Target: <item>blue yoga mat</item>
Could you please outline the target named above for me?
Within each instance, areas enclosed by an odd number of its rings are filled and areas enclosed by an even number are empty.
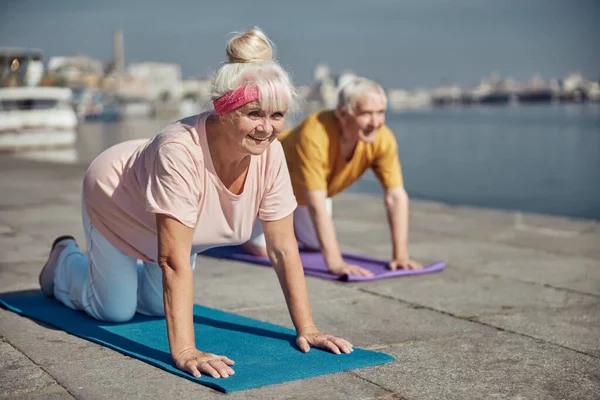
[[[235,375],[228,378],[215,378],[204,376],[197,378],[177,369],[172,363],[168,345],[165,319],[142,316],[138,314],[129,322],[118,324],[96,321],[82,312],[71,310],[54,299],[36,295],[36,296],[0,298],[0,304],[12,311],[53,326],[74,335],[108,347],[177,375],[223,392],[230,392],[251,389],[259,387],[391,362],[393,358],[386,354],[355,348],[354,353],[337,355],[313,348],[309,353],[301,353],[295,346],[295,330],[194,304],[194,323],[197,348],[208,352],[227,356],[235,361]]]

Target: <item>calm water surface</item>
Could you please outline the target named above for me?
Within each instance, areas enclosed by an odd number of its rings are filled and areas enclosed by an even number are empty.
[[[600,104],[582,105],[555,105],[524,107],[454,108],[388,113],[386,122],[397,136],[406,187],[411,197],[476,206],[519,210],[587,218],[600,219]],[[123,140],[152,137],[171,121],[165,120],[126,120],[116,123],[86,123],[81,126],[76,149],[68,158],[87,164],[103,150]],[[379,194],[381,190],[373,174],[368,172],[350,190],[356,192]]]

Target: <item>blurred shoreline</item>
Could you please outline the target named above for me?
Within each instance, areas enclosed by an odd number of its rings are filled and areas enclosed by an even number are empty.
[[[527,107],[451,107],[387,112],[386,123],[396,135],[407,190],[412,197],[449,203],[491,208],[517,210],[600,220],[600,187],[595,184],[600,166],[600,104],[559,104],[549,105],[531,105]],[[122,141],[152,137],[181,116],[169,118],[131,118],[108,122],[96,121],[79,124],[75,146],[71,148],[15,153],[14,158],[69,164],[88,164],[103,150]],[[349,191],[378,195],[382,192],[372,173],[367,173]],[[288,126],[300,122],[304,113],[288,117]]]

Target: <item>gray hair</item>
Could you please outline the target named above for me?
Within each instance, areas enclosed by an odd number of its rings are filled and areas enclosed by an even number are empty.
[[[296,109],[299,97],[289,75],[278,63],[273,57],[273,44],[261,30],[256,27],[245,32],[236,34],[229,42],[226,49],[227,55],[227,61],[215,73],[212,80],[211,98],[213,101],[232,91],[244,86],[257,86],[261,107],[271,110],[283,111]]]
[[[345,109],[349,113],[353,113],[353,108],[358,99],[373,95],[378,95],[383,98],[386,106],[387,106],[387,96],[383,88],[376,82],[366,78],[358,77],[353,79],[352,79],[341,87],[338,93],[338,107]]]

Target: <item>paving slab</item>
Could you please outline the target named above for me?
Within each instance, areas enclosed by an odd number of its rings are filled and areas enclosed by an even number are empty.
[[[422,263],[442,259],[449,264],[443,273],[371,282],[348,284],[308,277],[307,284],[315,321],[322,330],[345,336],[358,345],[394,355],[396,363],[231,394],[226,398],[341,399],[461,399],[496,398],[575,399],[600,398],[600,348],[596,332],[600,331],[598,300],[600,296],[600,227],[598,222],[532,214],[451,206],[437,202],[411,201],[410,253]],[[33,379],[1,388],[0,397],[24,399],[179,398],[224,398],[222,394],[110,350],[0,309],[0,342],[10,346],[10,352],[0,347],[0,366],[13,365],[16,360]],[[59,165],[0,158],[0,187],[0,292],[39,293],[37,276],[55,236],[73,232],[84,248],[79,215],[82,178],[87,165]],[[288,326],[292,326],[274,270],[230,261],[199,257],[195,274],[195,299],[197,303]],[[386,258],[392,250],[382,197],[345,194],[334,199],[334,217],[341,249]]]
[[[438,338],[451,337],[460,337],[474,332],[487,331],[494,331],[494,329],[429,310],[399,302],[393,299],[371,295],[367,297],[350,300],[346,299],[315,303],[312,307],[313,316],[318,327],[325,332],[347,338],[354,346],[378,349],[394,344],[406,343],[414,341],[425,341]],[[281,325],[293,327],[285,305],[279,305],[275,307],[235,311],[243,315]]]
[[[552,253],[582,256],[600,259],[600,229],[596,220],[590,220],[480,208],[453,206],[441,203],[419,201],[411,201],[410,236],[421,233],[430,237],[460,238],[470,238],[508,244],[516,247],[536,249]],[[384,207],[377,196],[367,196],[355,194],[345,194],[334,199],[334,219],[336,219],[336,228],[339,228],[339,221],[350,220],[371,225],[375,224],[381,229],[387,225]],[[360,213],[356,212],[356,203],[360,203]],[[365,196],[371,200],[365,201]]]
[[[458,399],[531,399],[542,400],[569,399],[594,400],[600,398],[600,371],[597,358],[573,352],[538,340],[502,332],[492,334],[488,333],[413,343],[384,349],[396,358],[396,363],[361,370],[356,373],[374,383],[411,399]]]
[[[62,400],[75,399],[66,390],[59,386],[47,388],[34,393],[30,393],[23,395],[19,395],[15,397],[12,396],[6,399],[15,400]]]
[[[12,263],[34,261],[45,261],[47,258],[51,243],[42,243],[37,239],[28,234],[20,232],[15,233],[11,232],[10,234],[2,235],[2,250],[0,253],[0,263]]]
[[[96,361],[114,357],[125,357],[115,351],[69,334],[63,331],[0,308],[0,326],[5,337],[14,347],[25,354],[38,365],[42,365],[46,368],[61,366],[67,361],[71,362],[92,360]]]
[[[484,314],[495,313],[509,310],[558,308],[573,306],[585,306],[596,302],[596,297],[566,291],[531,283],[518,281],[507,278],[472,272],[467,274],[455,268],[448,268],[442,273],[425,275],[408,279],[401,279],[369,282],[362,285],[361,289],[371,292],[388,296],[414,304],[426,306],[441,311],[466,318]]]
[[[77,362],[68,366],[66,371],[55,371],[56,374],[64,375],[69,381],[68,389],[77,398],[104,398],[104,393],[110,393],[112,398],[141,399],[153,398],[202,399],[281,399],[343,399],[352,398],[369,399],[393,393],[374,384],[369,383],[351,373],[342,373],[245,391],[225,395],[212,389],[184,379],[132,359],[108,359],[101,363]]]
[[[446,261],[451,267],[476,272],[508,277],[527,282],[535,282],[592,294],[600,295],[600,259],[568,255],[558,255],[536,249],[516,247],[508,244],[465,239],[447,239],[427,242],[424,241],[412,244],[410,248],[412,257],[420,260],[425,259],[440,259]],[[374,252],[388,252],[387,246],[384,244],[372,246]]]
[[[49,248],[53,241],[57,236],[66,234],[74,236],[85,245],[82,226],[81,209],[80,205],[68,204],[48,204],[23,207],[17,210],[0,210],[0,221],[11,227],[14,232],[26,233],[31,237],[39,240],[40,243],[44,243]]]
[[[196,261],[195,280],[195,300],[199,303],[211,307],[227,310],[285,304],[285,300],[274,269],[242,263],[199,256]],[[333,299],[363,297],[365,293],[361,293],[354,288],[318,279],[307,279],[307,287],[310,299],[314,302],[327,301]]]
[[[19,347],[37,364],[42,365],[78,399],[95,398],[158,398],[201,398],[205,399],[222,398],[222,394],[211,389],[186,380],[104,347],[43,325],[0,308],[0,324],[7,339]],[[394,398],[391,392],[369,383],[349,373],[336,374],[261,388],[227,395],[227,398],[248,398],[252,399],[281,398],[293,399],[298,398],[312,399],[316,398],[337,399],[358,398],[363,399]]]
[[[600,301],[586,305],[581,305],[556,309],[546,309],[518,310],[514,312],[490,315],[476,316],[476,320],[497,327],[507,330],[524,334],[573,349],[600,358]]]
[[[23,160],[17,160],[0,157],[0,166],[3,171],[0,181],[0,187],[4,188],[0,198],[0,208],[7,209],[17,209],[24,206],[33,205],[72,203],[74,199],[80,198],[82,182],[86,167],[45,163],[28,162]]]
[[[77,398],[120,398],[135,399],[158,398],[204,399],[223,398],[221,393],[214,390],[189,381],[103,347],[69,335],[56,330],[55,340],[48,340],[33,347],[27,343],[29,338],[11,338],[30,350],[32,360],[41,364]],[[324,398],[337,399],[354,398],[369,399],[392,393],[375,385],[369,383],[349,373],[341,373],[333,375],[266,387],[227,395],[227,398],[247,398],[254,399],[277,398]],[[38,334],[43,331],[29,326]],[[109,354],[103,356],[103,351]],[[43,335],[49,337],[47,332]]]
[[[554,287],[571,290],[600,297],[600,260],[582,257],[566,256],[557,257],[546,253],[540,253],[536,252],[521,252],[521,256],[483,262],[476,267],[477,272],[491,274],[528,282],[537,283]],[[454,264],[457,269],[465,266],[459,262]]]
[[[58,390],[56,381],[24,355],[3,339],[0,338],[0,369],[0,398],[11,396],[26,396],[38,395],[40,391],[50,388],[55,391]]]
[[[495,241],[522,247],[533,248],[555,254],[565,254],[577,256],[583,256],[596,259],[600,259],[600,233],[591,230],[585,233],[575,235],[547,234],[537,232],[533,230],[511,229],[496,235],[491,238]]]

